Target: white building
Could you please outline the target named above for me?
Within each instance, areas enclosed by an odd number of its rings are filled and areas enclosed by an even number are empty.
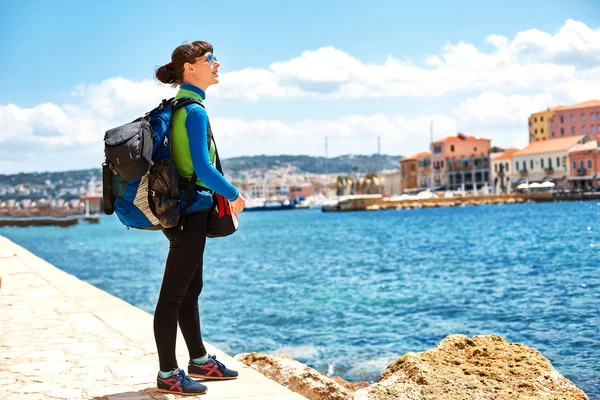
[[[511,174],[513,167],[512,158],[514,153],[518,151],[517,149],[512,149],[505,152],[495,153],[490,154],[491,164],[491,184],[493,187],[495,193],[510,193],[510,186]]]
[[[537,182],[550,181],[555,183],[557,187],[565,187],[569,173],[568,158],[569,151],[579,143],[584,143],[590,138],[586,135],[580,135],[554,139],[531,142],[528,146],[521,150],[517,151],[512,155],[513,163],[513,168],[511,176],[511,185],[515,188],[519,183],[524,182],[532,183]]]
[[[383,194],[399,195],[402,194],[401,175],[401,171],[400,170],[392,172],[383,175]]]

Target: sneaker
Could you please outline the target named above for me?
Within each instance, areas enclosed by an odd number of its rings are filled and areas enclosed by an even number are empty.
[[[186,375],[184,371],[178,368],[173,373],[169,378],[161,378],[159,373],[157,377],[157,392],[174,393],[184,395],[197,395],[207,393],[207,387],[193,380]]]
[[[218,361],[214,355],[209,355],[209,360],[202,364],[194,363],[192,359],[188,365],[188,373],[190,377],[196,378],[200,378],[208,380],[221,380],[236,379],[238,376],[238,372],[227,368],[219,361]]]

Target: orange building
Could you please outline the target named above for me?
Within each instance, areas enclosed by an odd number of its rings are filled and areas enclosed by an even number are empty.
[[[599,156],[598,141],[593,140],[586,143],[577,145],[569,151],[569,176],[568,178],[571,188],[576,188],[584,190],[593,188],[598,186],[597,174],[600,169],[599,161],[600,162]]]
[[[490,139],[481,138],[458,133],[457,136],[452,136],[433,142],[433,154],[431,159],[434,172],[434,188],[444,187],[454,189],[464,184],[466,189],[471,189],[475,186],[480,187],[490,183],[490,178],[489,174],[490,164],[489,154],[491,143]]]
[[[400,160],[401,184],[402,192],[409,190],[414,189],[418,187],[418,155],[422,153],[419,153]]]
[[[419,188],[431,188],[431,168],[430,151],[425,151],[420,153],[416,154],[418,167],[417,172],[417,183]]]

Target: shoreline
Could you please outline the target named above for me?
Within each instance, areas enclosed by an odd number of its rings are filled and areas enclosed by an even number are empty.
[[[457,196],[445,198],[444,197],[424,199],[392,200],[385,198],[380,195],[357,195],[332,206],[324,206],[322,210],[324,212],[376,211],[383,210],[393,210],[419,208],[426,208],[489,205],[500,204],[533,203],[573,201],[581,201],[600,200],[600,193],[595,193],[587,195],[577,195],[569,196],[563,195],[559,196],[551,193],[527,193],[523,194],[508,194],[477,196]]]

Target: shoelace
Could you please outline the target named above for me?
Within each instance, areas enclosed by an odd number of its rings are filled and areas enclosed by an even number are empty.
[[[175,375],[182,377],[181,378],[181,380],[183,384],[186,384],[195,383],[195,381],[186,375],[184,371],[180,369],[179,369],[172,374]]]
[[[209,355],[209,359],[211,359],[219,366],[220,370],[221,368],[224,369],[226,368],[223,363],[221,363],[218,359],[217,361],[216,355]]]

